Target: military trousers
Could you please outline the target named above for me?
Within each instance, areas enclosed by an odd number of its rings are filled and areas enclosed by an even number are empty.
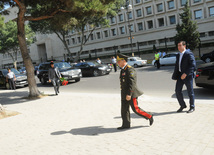
[[[13,78],[9,79],[8,78],[8,82],[11,90],[15,90],[16,88],[15,82]]]
[[[146,112],[138,106],[138,103],[137,98],[133,98],[129,101],[125,100],[121,100],[121,112],[122,122],[123,120],[122,125],[122,127],[130,127],[130,122],[131,124],[130,117],[130,105],[131,107],[133,111],[133,112],[142,117],[146,119],[148,119],[152,117],[152,115],[150,113]]]

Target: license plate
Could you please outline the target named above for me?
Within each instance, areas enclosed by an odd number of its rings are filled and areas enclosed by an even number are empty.
[[[24,82],[20,82],[20,84],[27,83],[26,81],[22,81]]]
[[[107,71],[110,71],[110,69],[107,69]]]
[[[74,78],[78,77],[78,75],[74,75],[74,76],[71,77]]]

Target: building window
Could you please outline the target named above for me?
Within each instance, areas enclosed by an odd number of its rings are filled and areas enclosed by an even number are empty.
[[[147,15],[148,15],[152,14],[152,10],[151,6],[147,7],[146,8]]]
[[[110,30],[112,31],[112,36],[115,36],[116,34],[116,30],[114,29]]]
[[[66,41],[67,45],[70,45],[70,40],[68,38]]]
[[[195,12],[194,10],[195,19],[202,19],[202,10],[196,10]]]
[[[72,38],[72,43],[75,44],[75,38]]]
[[[136,4],[141,2],[140,1],[140,0],[135,0]]]
[[[123,15],[124,14],[120,14],[119,17],[119,21],[122,22],[124,20]]]
[[[201,0],[194,0],[194,4],[195,3],[201,2]]]
[[[170,9],[174,9],[175,8],[174,1],[175,0],[172,0],[168,2],[168,7],[169,11]]]
[[[181,0],[181,6],[185,6],[187,2],[187,0]]]
[[[111,17],[111,24],[114,24],[115,22],[115,17]]]
[[[97,39],[100,39],[101,37],[100,32],[97,32]]]
[[[165,26],[164,25],[164,20],[165,19],[161,18],[159,20],[158,18],[159,27]]]
[[[142,12],[141,9],[138,9],[137,11],[136,9],[137,17],[141,17],[142,16]]]
[[[132,25],[130,25],[130,29],[132,33],[134,30],[134,26]]]
[[[78,42],[81,43],[81,39],[82,38],[78,37]]]
[[[128,18],[131,19],[133,18],[132,13],[133,12],[129,12],[128,14]]]
[[[105,31],[104,32],[105,37],[108,37],[108,31],[107,30]]]
[[[162,4],[157,4],[157,10],[158,12],[162,12],[163,10],[163,4],[161,3]]]
[[[124,26],[122,27],[120,27],[120,32],[121,34],[125,34],[125,30]]]
[[[139,31],[143,30],[143,24],[141,23],[136,24],[138,25],[138,29]]]
[[[94,35],[92,34],[90,36],[92,41],[93,39],[94,41]]]
[[[209,33],[208,31],[209,36],[214,36],[214,31],[210,31]]]
[[[171,25],[174,24],[176,24],[176,20],[175,15],[174,16],[170,16],[169,19]]]
[[[204,33],[200,33],[200,39],[202,37],[206,37],[206,34]]]
[[[153,27],[153,21],[152,20],[147,22],[148,24],[148,29],[152,29]]]
[[[209,10],[209,16],[214,16],[214,7],[210,7]]]

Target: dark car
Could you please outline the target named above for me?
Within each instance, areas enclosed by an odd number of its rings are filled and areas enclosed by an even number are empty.
[[[69,81],[70,80],[75,80],[75,82],[81,81],[80,80],[82,76],[81,70],[79,69],[74,68],[69,64],[66,62],[55,62],[54,65],[56,68],[57,66],[60,72],[62,77]],[[50,67],[50,62],[44,62],[46,63],[41,63],[39,66],[38,70],[37,71],[37,77],[38,77],[40,81],[43,85],[46,84],[49,79],[48,78],[48,71]]]
[[[97,62],[81,62],[83,63],[79,63],[75,65],[75,67],[81,69],[83,76],[92,76],[105,75],[110,73],[111,69],[108,65],[96,63]]]
[[[209,53],[207,53],[202,55],[201,60],[202,60],[207,63],[214,61],[214,51],[213,51]]]
[[[11,71],[15,74],[16,78],[16,79],[15,83],[16,87],[23,87],[28,85],[27,76],[23,74],[20,73],[20,72],[13,68],[11,68]],[[9,85],[6,81],[6,78],[8,71],[7,69],[0,69],[0,87],[3,88],[9,89]]]
[[[195,80],[196,86],[208,88],[210,87],[214,88],[214,62],[210,62],[212,63],[201,64],[197,69],[196,76]]]

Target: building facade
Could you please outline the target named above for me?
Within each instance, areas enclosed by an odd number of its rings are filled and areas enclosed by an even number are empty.
[[[130,4],[132,5],[132,10],[128,11],[125,9],[120,11],[117,16],[108,18],[109,20],[110,27],[103,28],[98,26],[89,37],[88,41],[84,47],[80,59],[84,59],[100,57],[109,57],[115,55],[116,51],[119,50],[123,53],[139,55],[147,53],[153,50],[154,46],[158,49],[167,50],[169,51],[175,49],[174,37],[177,33],[175,29],[177,24],[182,24],[178,13],[181,13],[187,0],[130,0]],[[198,26],[198,30],[200,34],[200,38],[202,46],[209,46],[211,50],[214,46],[214,0],[189,0],[190,7],[192,15],[192,20],[196,21]],[[54,59],[59,60],[68,60],[67,52],[63,45],[56,35],[44,35],[36,34],[37,42],[29,47],[29,51],[33,62],[37,64],[43,61]],[[66,39],[73,56],[80,50],[81,40],[81,36],[78,32],[72,31],[67,35]],[[85,39],[89,35],[92,29],[89,25],[85,29]],[[3,64],[9,61],[4,56],[2,63]],[[129,27],[131,31],[130,34]]]

